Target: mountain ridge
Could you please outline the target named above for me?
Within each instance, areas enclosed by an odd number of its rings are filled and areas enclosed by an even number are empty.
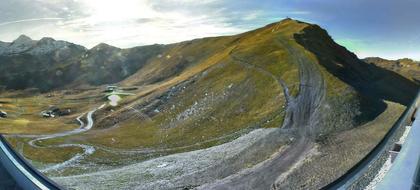
[[[362,60],[366,62],[388,70],[393,71],[416,83],[418,85],[420,85],[420,61],[416,61],[412,59],[406,58],[399,59],[395,60],[389,60],[377,57],[369,57]]]
[[[54,38],[50,37],[43,37],[39,40],[34,40],[28,36],[24,34],[22,34],[19,36],[14,40],[12,42],[0,41],[0,48],[2,48],[11,44],[16,41],[20,41],[19,38],[28,39],[32,41],[44,41],[42,40],[65,42],[77,45],[82,47],[86,49],[87,50],[91,50],[101,46],[108,46],[120,49],[128,49],[141,47],[145,46],[156,45],[172,45],[170,44],[152,44],[148,45],[136,46],[124,48],[122,48],[104,43],[103,42],[96,45],[90,48],[87,48],[82,45],[77,44],[69,42],[70,41],[60,40],[55,40]],[[370,57],[359,58],[359,59],[364,60],[371,60],[392,61],[399,62],[404,61],[409,62],[420,63],[420,61],[408,57],[404,57],[396,59],[390,59],[379,57],[372,56]],[[195,40],[209,38],[218,38],[216,37],[202,37],[204,38],[199,38],[195,39]],[[277,23],[278,22],[266,25],[266,27]],[[192,41],[194,40],[187,40],[182,42]],[[178,43],[174,43],[172,44],[183,43],[181,42],[176,42]],[[300,22],[308,24],[308,23],[300,21],[298,22]],[[289,18],[290,19],[283,19],[286,20],[293,20]],[[357,56],[357,55],[353,53],[353,54]]]

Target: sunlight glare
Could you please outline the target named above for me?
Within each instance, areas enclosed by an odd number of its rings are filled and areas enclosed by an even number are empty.
[[[84,0],[85,3],[91,15],[89,19],[91,23],[95,24],[103,22],[107,22],[126,21],[131,19],[140,18],[146,18],[155,15],[155,11],[154,11],[148,6],[146,1],[132,0]]]

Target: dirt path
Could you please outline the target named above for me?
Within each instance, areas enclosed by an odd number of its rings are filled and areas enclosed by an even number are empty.
[[[35,148],[55,148],[74,147],[78,147],[83,149],[83,153],[79,153],[70,158],[70,159],[58,164],[52,165],[40,170],[40,171],[44,172],[48,172],[54,170],[59,170],[71,165],[77,162],[81,159],[88,155],[95,153],[95,149],[93,146],[81,144],[64,144],[47,146],[43,146],[37,145],[37,143],[46,140],[78,134],[88,131],[93,127],[94,123],[92,116],[94,112],[104,107],[104,105],[100,106],[100,107],[88,112],[86,115],[87,123],[86,125],[81,119],[85,114],[83,114],[76,119],[80,124],[79,128],[69,131],[49,135],[45,135],[41,137],[36,138],[28,142],[29,145]]]
[[[289,95],[287,87],[283,81],[279,79],[269,72],[245,62],[244,60],[236,59],[248,67],[253,67],[276,78],[279,83],[284,89],[287,100],[287,108],[285,122],[283,128],[297,128],[298,133],[297,138],[287,149],[270,160],[268,160],[253,168],[214,182],[200,186],[196,189],[212,189],[216,190],[239,189],[243,190],[250,189],[277,189],[277,184],[282,182],[278,178],[280,175],[290,169],[295,163],[304,158],[307,153],[313,148],[313,131],[318,122],[318,110],[325,96],[325,86],[322,75],[316,66],[304,55],[298,49],[287,44],[285,39],[280,38],[278,41],[288,52],[294,59],[295,63],[299,65],[299,72],[300,84],[298,97],[294,98]]]

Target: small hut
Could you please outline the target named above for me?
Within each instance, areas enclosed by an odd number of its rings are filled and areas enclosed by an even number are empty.
[[[0,118],[6,118],[7,117],[7,113],[3,111],[0,110]]]

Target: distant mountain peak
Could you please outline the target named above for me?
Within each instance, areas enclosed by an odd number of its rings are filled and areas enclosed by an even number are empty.
[[[76,51],[86,51],[86,48],[78,45],[73,44],[69,42],[54,39],[50,37],[45,37],[40,40],[33,40],[29,37],[25,35],[21,35],[11,43],[5,43],[7,42],[0,43],[0,56],[9,56],[19,54],[28,54],[37,56],[40,55],[46,55],[55,52],[55,58],[60,60],[67,57],[70,53],[69,54],[70,49],[79,49]]]
[[[2,48],[0,50],[0,55],[5,55],[16,54],[21,53],[27,51],[32,48],[36,41],[32,40],[32,39],[25,35],[21,35],[11,43],[4,43]]]
[[[29,37],[23,34],[21,35],[16,39],[12,42],[14,43],[29,42],[30,42],[34,41]]]
[[[387,59],[379,57],[367,57],[363,59],[363,60],[371,62],[380,62],[378,61],[385,62],[389,62],[387,63],[396,62],[400,62],[415,63],[419,63],[419,61],[414,60],[410,58],[402,58],[393,60],[389,59]]]
[[[419,62],[419,61],[414,60],[410,58],[401,58],[403,59],[398,59],[398,61],[403,62],[420,63]]]
[[[119,50],[120,48],[104,43],[101,43],[97,45],[90,49],[90,51],[97,51],[112,50]]]
[[[23,39],[32,40],[30,37],[24,34],[22,34],[15,40]]]
[[[41,42],[52,42],[56,41],[56,40],[50,37],[44,37],[40,40],[38,41]]]
[[[288,17],[286,18],[281,20],[277,23],[290,23],[303,24],[310,25],[314,25],[316,24],[312,24],[299,20]]]

